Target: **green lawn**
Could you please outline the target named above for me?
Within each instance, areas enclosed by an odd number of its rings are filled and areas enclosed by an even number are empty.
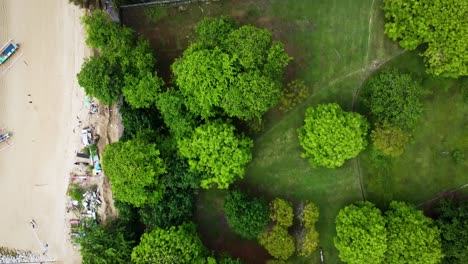
[[[361,163],[367,192],[370,198],[382,204],[393,199],[411,202],[419,205],[440,193],[468,184],[467,164],[456,164],[451,155],[453,150],[459,149],[468,155],[468,105],[464,103],[460,90],[462,81],[449,79],[424,76],[424,66],[421,58],[417,56],[416,52],[411,52],[400,56],[384,67],[396,67],[403,71],[411,74],[422,81],[425,88],[433,93],[425,97],[425,112],[423,118],[416,127],[413,140],[406,149],[403,155],[389,161],[387,165],[376,168],[372,165],[369,151],[363,154]]]
[[[321,240],[320,245],[324,250],[326,263],[340,263],[333,244],[334,228],[334,218],[343,206],[362,199],[357,164],[357,160],[350,160],[343,167],[336,169],[311,168],[307,161],[300,157],[301,149],[298,143],[296,129],[302,125],[305,109],[318,103],[339,102],[345,110],[353,110],[353,100],[363,81],[376,67],[402,52],[395,43],[388,40],[383,34],[384,17],[381,10],[382,0],[226,0],[214,3],[189,5],[183,13],[172,7],[165,11],[167,15],[154,24],[145,19],[142,8],[124,12],[124,22],[149,39],[156,52],[161,73],[169,80],[169,66],[189,43],[194,24],[204,16],[230,15],[241,24],[248,23],[271,30],[274,37],[284,43],[289,54],[294,58],[287,70],[286,78],[290,80],[298,78],[305,81],[311,94],[304,102],[288,113],[284,114],[275,109],[266,114],[263,132],[255,135],[254,158],[248,167],[245,179],[237,184],[241,187],[266,198],[283,197],[297,204],[304,201],[314,202],[320,207],[321,213],[318,225]],[[468,182],[463,173],[463,167],[456,167],[448,156],[441,157],[434,154],[452,150],[455,145],[468,140],[463,138],[461,125],[466,122],[467,108],[461,104],[455,86],[445,92],[443,88],[457,85],[449,81],[431,80],[426,82],[427,87],[438,86],[435,93],[427,98],[427,112],[414,141],[402,157],[397,159],[390,170],[377,169],[371,170],[368,152],[361,155],[361,165],[367,197],[378,202],[395,198],[416,202],[424,201],[440,191]],[[240,256],[252,263],[262,263],[268,256],[265,251],[254,242],[242,240],[230,231],[223,216],[222,204],[225,191],[208,190],[199,192],[196,217],[203,240],[212,250],[229,252],[235,256]],[[422,63],[413,55],[403,54],[392,64],[420,71]],[[320,263],[318,253],[310,259],[294,258],[290,263]]]

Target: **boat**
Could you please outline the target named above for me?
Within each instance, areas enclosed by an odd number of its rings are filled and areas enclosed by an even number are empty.
[[[10,132],[6,132],[8,133],[0,134],[0,143],[1,143],[8,140],[8,139],[12,137],[12,133]]]
[[[4,45],[4,46],[0,51],[0,65],[4,63],[18,50],[20,45],[19,43],[15,44],[10,42]]]

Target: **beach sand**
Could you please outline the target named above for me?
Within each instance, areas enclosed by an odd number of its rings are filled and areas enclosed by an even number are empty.
[[[40,253],[44,250],[38,240],[48,244],[48,256],[60,263],[80,263],[79,253],[71,246],[66,215],[66,190],[68,182],[68,176],[73,164],[76,150],[80,149],[79,125],[77,115],[86,116],[87,112],[83,103],[84,94],[76,81],[76,74],[80,69],[84,57],[88,57],[91,53],[84,43],[84,32],[79,21],[84,11],[69,4],[67,0],[0,0],[0,45],[11,39],[22,44],[20,49],[5,65],[0,65],[0,126],[14,134],[10,141],[13,145],[0,153],[0,246],[3,246]],[[36,221],[37,239],[30,224],[31,218]],[[9,65],[16,59],[18,60],[5,72]],[[1,144],[0,149],[7,145]]]

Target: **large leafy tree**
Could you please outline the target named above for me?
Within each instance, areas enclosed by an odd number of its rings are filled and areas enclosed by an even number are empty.
[[[195,230],[195,226],[192,224],[185,224],[180,226],[173,226],[168,229],[157,228],[150,233],[143,234],[139,245],[134,248],[131,257],[132,261],[138,264],[158,263],[162,264],[183,263],[204,263],[205,249]]]
[[[387,250],[385,262],[389,264],[406,263],[411,264],[424,263],[431,264],[439,263],[443,256],[441,248],[441,241],[440,232],[431,219],[424,216],[422,212],[403,202],[392,201],[390,205],[389,209],[386,213],[387,223]]]
[[[123,228],[118,226],[115,222],[111,222],[104,225],[100,225],[95,227],[90,223],[87,225],[83,225],[81,231],[81,235],[77,240],[80,245],[80,251],[82,258],[83,264],[100,264],[123,263],[130,263],[130,255],[135,242],[128,240],[125,236],[125,232]]]
[[[132,107],[137,108],[148,108],[154,105],[156,101],[157,96],[160,91],[163,84],[162,80],[150,72],[146,72],[138,76],[128,75],[124,76],[125,84],[122,91],[125,99]]]
[[[82,20],[84,26],[86,30],[87,36],[86,42],[89,46],[98,50],[100,54],[98,58],[93,58],[84,64],[81,71],[78,75],[78,79],[80,84],[88,94],[98,99],[105,104],[109,104],[116,103],[120,95],[123,93],[126,102],[135,108],[147,108],[154,105],[163,82],[155,73],[155,59],[148,42],[142,39],[135,40],[134,33],[131,29],[124,27],[120,27],[110,19],[106,13],[97,9],[92,15],[85,15]]]
[[[181,138],[190,136],[190,135],[197,123],[195,117],[188,111],[186,109],[184,105],[184,99],[180,92],[180,91],[169,90],[159,94],[157,100],[156,104],[163,118],[166,125],[169,129],[172,135],[176,138]]]
[[[150,143],[138,138],[122,142],[118,142],[108,145],[103,155],[103,169],[110,180],[113,193],[119,200],[129,203],[137,207],[139,207],[149,202],[156,202],[160,200],[164,192],[164,186],[160,177],[166,170],[163,160],[159,156],[160,153],[155,144]]]
[[[442,263],[464,264],[468,258],[468,202],[461,200],[443,200],[440,202],[439,213],[436,222],[441,231],[442,245],[443,252],[445,256]]]
[[[225,199],[223,207],[225,212],[227,223],[233,230],[241,236],[248,239],[256,238],[266,227],[269,221],[269,211],[265,202],[257,198],[252,198],[240,191],[231,191]]]
[[[268,229],[261,233],[258,238],[259,244],[265,247],[269,254],[276,258],[285,260],[292,256],[295,250],[295,245],[293,237],[289,234],[287,229],[279,225],[275,225],[270,229]]]
[[[343,165],[345,160],[353,158],[366,147],[367,143],[366,138],[368,127],[368,122],[364,117],[356,113],[348,112],[343,111],[337,103],[331,104],[321,104],[314,108],[307,109],[305,117],[305,125],[298,129],[299,141],[305,151],[301,157],[308,158],[313,167],[320,166],[330,168],[338,167]]]
[[[361,264],[373,263],[375,264],[384,263],[384,255],[387,249],[387,233],[385,225],[385,220],[379,209],[369,202],[359,202],[358,204],[347,206],[341,210],[336,218],[336,229],[337,235],[334,240],[335,245],[339,252],[339,257],[344,263]]]
[[[392,40],[399,40],[400,45],[405,49],[414,50],[423,43],[425,46],[424,57],[428,66],[427,71],[435,75],[440,75],[454,78],[468,74],[468,41],[466,37],[462,37],[468,35],[468,2],[465,0],[452,0],[448,1],[440,0],[385,0],[384,4],[385,17],[389,20],[385,26],[385,32]]]
[[[175,77],[175,82],[186,99],[185,103],[190,111],[206,119],[216,115],[220,108],[229,116],[247,120],[259,117],[279,101],[282,91],[282,75],[285,67],[290,59],[281,44],[272,40],[271,32],[251,26],[245,26],[235,29],[233,21],[225,17],[216,19],[208,18],[201,21],[196,28],[198,40],[185,51],[182,57],[175,62],[172,67]]]
[[[183,224],[185,222],[189,221],[193,213],[193,205],[194,201],[193,196],[193,191],[184,189],[167,189],[159,202],[146,205],[139,210],[140,217],[142,222],[149,231],[153,230],[156,228],[166,228]]]
[[[371,78],[366,88],[365,95],[365,103],[369,108],[372,118],[378,123],[393,126],[402,129],[412,129],[423,113],[423,106],[421,99],[425,92],[420,84],[414,80],[409,74],[404,74],[394,70],[387,70]]]
[[[252,140],[242,136],[236,136],[233,125],[220,122],[213,122],[197,127],[190,138],[183,138],[178,141],[179,152],[181,156],[187,158],[191,169],[202,173],[201,187],[206,189],[215,185],[221,189],[225,189],[238,178],[242,178],[245,170],[245,166],[251,159]]]
[[[123,75],[119,67],[111,63],[106,57],[100,56],[95,56],[88,59],[86,59],[82,66],[81,71],[77,75],[79,85],[84,88],[86,94],[96,98],[104,104],[112,104],[117,102],[121,93],[123,80]]]

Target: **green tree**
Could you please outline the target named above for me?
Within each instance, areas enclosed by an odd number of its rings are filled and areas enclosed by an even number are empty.
[[[387,250],[385,262],[389,264],[404,263],[412,264],[421,263],[440,263],[443,256],[441,248],[441,241],[440,232],[431,219],[424,216],[422,212],[403,202],[391,201],[389,209],[386,213],[387,223]]]
[[[218,18],[207,17],[203,18],[196,26],[195,31],[197,37],[197,41],[202,47],[207,48],[213,48],[218,46],[222,46],[231,31],[235,29],[236,25],[235,21],[229,17],[225,16],[222,16]]]
[[[81,235],[77,240],[80,245],[80,251],[82,258],[82,262],[85,264],[100,264],[123,263],[130,263],[130,255],[135,242],[126,239],[124,229],[120,227],[114,222],[109,223],[104,225],[94,226],[90,223],[88,223],[81,228]]]
[[[158,263],[162,264],[183,263],[204,263],[205,259],[205,249],[196,232],[194,224],[185,224],[180,226],[173,226],[168,229],[157,228],[150,233],[143,234],[139,245],[134,248],[130,258],[137,264],[143,264]]]
[[[456,78],[464,75],[468,75],[468,39],[460,36],[468,36],[468,21],[467,17],[468,9],[468,2],[465,0],[453,0],[449,1],[433,0],[384,0],[384,7],[385,16],[388,21],[385,26],[385,32],[392,40],[398,40],[401,47],[408,50],[413,50],[424,43],[425,50],[423,56],[428,67],[427,71],[432,74]]]
[[[372,263],[376,264],[389,262],[384,262],[384,255],[387,249],[387,233],[385,225],[385,220],[379,209],[369,202],[358,202],[357,204],[347,206],[340,211],[335,221],[337,235],[334,240],[334,244],[339,251],[339,258],[346,263],[363,264]]]
[[[81,87],[83,87],[87,95],[95,97],[104,104],[112,104],[117,102],[121,93],[122,87],[123,77],[122,73],[118,67],[109,62],[108,58],[101,56],[95,56],[88,59],[86,59],[81,68],[81,70],[77,75],[78,82]]]
[[[185,98],[185,104],[189,111],[206,119],[217,114],[215,107],[219,105],[222,97],[222,93],[228,89],[230,80],[234,78],[234,69],[232,65],[232,58],[218,48],[211,50],[204,49],[200,50],[189,48],[184,53],[183,57],[179,59],[172,65],[172,69],[175,76],[175,82]]]
[[[155,105],[158,94],[161,90],[163,84],[162,80],[155,76],[151,72],[147,72],[138,77],[132,75],[128,75],[124,77],[125,85],[122,91],[125,99],[132,107],[137,108],[148,108]]]
[[[236,178],[242,178],[245,170],[245,166],[251,159],[252,140],[242,136],[236,136],[234,132],[235,129],[233,125],[227,124],[220,122],[214,122],[198,126],[190,138],[184,138],[178,141],[179,152],[181,156],[187,158],[191,169],[202,173],[201,187],[207,189],[215,185],[221,189],[227,189],[230,184],[234,182]]]
[[[182,138],[190,136],[197,124],[194,115],[187,111],[184,105],[184,99],[180,92],[180,91],[169,90],[159,94],[156,104],[163,118],[166,125],[169,129],[171,133],[171,135],[177,138]]]
[[[122,105],[119,108],[119,112],[122,118],[122,124],[124,127],[124,132],[122,137],[120,140],[122,141],[136,137],[138,133],[142,132],[146,130],[158,131],[163,126],[163,122],[161,119],[157,110],[153,108],[143,109],[142,108],[138,109],[132,108],[129,104],[124,101]]]
[[[276,223],[276,224],[281,226],[285,228],[292,226],[294,216],[292,204],[280,198],[276,198],[271,204],[271,210],[270,219]]]
[[[96,10],[93,14],[85,14],[82,18],[82,23],[86,31],[87,38],[86,39],[86,43],[89,47],[94,48],[103,48],[107,46],[111,41],[113,31],[117,30],[117,24],[114,23],[105,12],[100,10]]]
[[[275,225],[271,230],[266,230],[260,234],[258,238],[258,242],[269,252],[269,254],[276,258],[285,260],[292,256],[295,250],[295,246],[293,237],[288,233],[287,229],[279,225]]]
[[[404,151],[404,149],[409,140],[409,136],[408,133],[397,127],[386,125],[382,125],[384,126],[379,126],[374,129],[371,133],[371,137],[374,148],[383,154],[387,156],[394,157],[401,155]]]
[[[103,156],[103,167],[104,171],[110,180],[113,194],[120,200],[131,204],[137,207],[141,206],[148,202],[156,202],[160,200],[164,192],[164,187],[160,178],[161,175],[166,172],[165,166],[163,161],[159,156],[160,153],[155,144],[149,143],[141,139],[137,138],[123,142],[118,142],[108,145],[105,150]]]
[[[227,196],[224,201],[223,207],[225,212],[226,219],[228,224],[236,233],[245,238],[250,239],[256,238],[266,227],[269,221],[269,211],[267,205],[261,199],[249,197],[247,194],[239,191],[231,191]]]
[[[395,126],[402,129],[412,129],[423,113],[423,106],[421,99],[425,92],[420,84],[412,79],[409,74],[402,74],[395,70],[389,70],[372,77],[367,86],[365,103],[369,107],[371,115],[376,122],[382,124],[387,124],[391,126]]]
[[[223,110],[228,116],[248,120],[261,117],[267,110],[276,105],[281,96],[282,88],[282,76],[285,68],[290,59],[284,50],[283,45],[272,40],[271,33],[265,30],[249,26],[243,26],[234,30],[234,22],[226,17],[215,19],[211,18],[200,21],[196,29],[197,39],[172,66],[175,77],[175,82],[184,96],[187,108],[193,113],[205,119],[217,115],[219,109]]]
[[[439,208],[439,213],[436,222],[441,232],[442,249],[445,256],[442,263],[462,264],[465,263],[468,258],[468,202],[461,200],[441,200]]]
[[[368,122],[364,117],[356,113],[348,112],[343,111],[337,103],[331,104],[321,104],[314,108],[307,109],[305,117],[305,125],[298,129],[299,142],[305,151],[302,155],[303,158],[308,158],[312,166],[320,166],[330,168],[340,167],[344,164],[345,160],[353,158],[358,155],[360,151],[364,150],[367,144],[366,138],[368,127]]]
[[[146,205],[139,210],[140,217],[142,222],[145,226],[147,231],[153,230],[156,228],[167,228],[180,225],[190,220],[193,214],[193,207],[194,199],[192,190],[180,189],[167,189],[159,202]]]

